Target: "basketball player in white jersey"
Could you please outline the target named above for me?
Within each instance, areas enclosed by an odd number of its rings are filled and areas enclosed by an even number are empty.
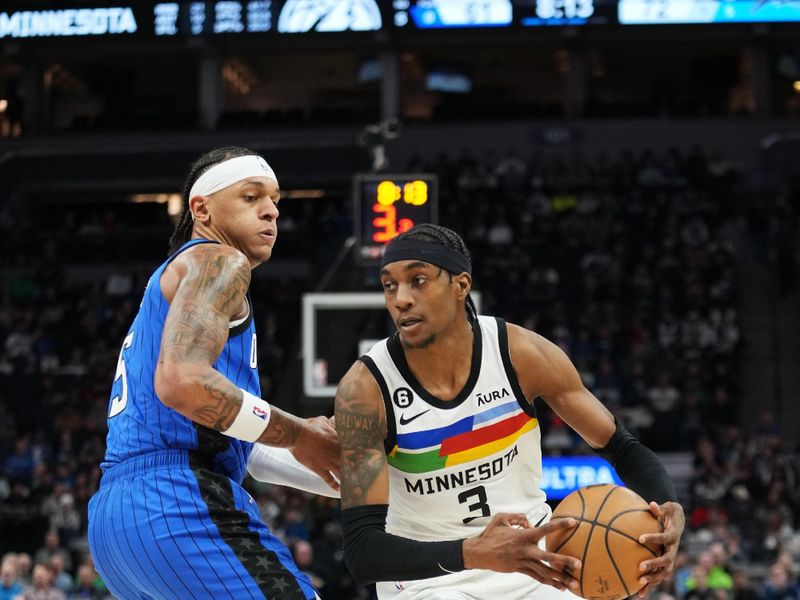
[[[574,527],[574,519],[549,523],[550,511],[540,484],[542,474],[540,436],[534,399],[541,399],[615,467],[625,484],[650,502],[650,511],[663,522],[663,533],[643,536],[640,541],[664,545],[664,553],[641,563],[642,597],[670,573],[686,519],[667,474],[657,457],[637,441],[583,385],[573,364],[557,346],[531,331],[491,317],[477,316],[471,297],[471,265],[468,251],[455,231],[424,223],[399,236],[388,245],[380,269],[387,308],[399,331],[380,342],[354,364],[339,384],[335,404],[336,427],[341,441],[341,491],[345,557],[352,574],[362,583],[376,582],[379,598],[448,600],[483,598],[564,600],[577,585],[580,561],[544,551],[543,536],[556,529]]]

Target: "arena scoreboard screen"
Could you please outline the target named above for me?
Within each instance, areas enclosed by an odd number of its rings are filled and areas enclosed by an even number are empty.
[[[5,2],[0,5],[0,38],[40,38],[157,37],[161,38],[227,35],[301,34],[312,32],[330,33],[376,31],[383,28],[383,17],[377,0],[350,0],[346,1],[316,0],[221,0],[209,1],[187,0],[168,1],[140,0],[100,1],[94,0],[66,5],[58,0]]]
[[[415,29],[493,28],[607,24],[615,22],[616,0],[512,0],[447,0],[393,0],[394,26],[398,28]]]
[[[658,25],[736,23],[781,22],[800,22],[800,6],[797,2],[776,0],[620,0],[618,9],[620,25]]]
[[[354,220],[356,237],[355,256],[358,263],[365,264],[375,264],[381,259],[385,245],[393,238],[417,224],[425,222],[433,223],[437,222],[438,188],[436,175],[424,174],[359,174],[354,177],[353,185],[354,203]]]
[[[800,22],[800,3],[795,0],[202,0],[89,0],[66,3],[58,0],[7,0],[0,4],[0,39],[99,38],[176,38],[234,36],[270,36],[274,39],[317,33],[323,35],[383,31],[432,31],[431,36],[443,30],[489,28],[500,29],[558,26],[712,24]]]

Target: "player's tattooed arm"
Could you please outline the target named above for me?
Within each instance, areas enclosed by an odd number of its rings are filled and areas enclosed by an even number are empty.
[[[165,403],[200,424],[219,430],[227,429],[235,418],[242,403],[242,391],[212,367],[228,340],[229,322],[242,311],[250,281],[250,266],[243,254],[228,246],[204,244],[181,256],[180,268],[182,275],[171,301],[162,334],[160,353],[156,375],[156,391]]]
[[[366,504],[388,504],[388,468],[384,446],[387,429],[385,411],[378,386],[362,362],[357,362],[348,372],[338,386],[335,401],[335,423],[341,446],[341,500],[343,509]]]
[[[193,252],[187,253],[182,264],[185,268],[185,272],[177,288],[165,321],[162,337],[160,362],[213,364],[221,352],[228,338],[228,325],[231,319],[242,310],[250,280],[250,266],[243,254],[230,248],[216,244],[198,246]]]
[[[243,254],[229,247],[216,245],[200,245],[190,253],[185,254],[181,266],[184,272],[170,304],[162,335],[161,350],[156,378],[157,391],[161,399],[170,406],[199,424],[220,431],[228,429],[236,418],[243,401],[242,390],[213,368],[228,339],[230,321],[242,313],[250,280],[250,266]],[[302,424],[300,419],[272,406],[269,425],[258,441],[274,446],[293,447],[301,434]]]

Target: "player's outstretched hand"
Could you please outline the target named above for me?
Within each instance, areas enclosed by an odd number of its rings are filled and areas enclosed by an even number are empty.
[[[644,598],[650,590],[667,578],[672,573],[680,541],[685,525],[685,516],[682,506],[675,502],[667,502],[660,505],[652,501],[649,506],[651,513],[658,518],[662,525],[663,529],[661,533],[653,534],[644,534],[639,538],[640,543],[651,545],[663,545],[663,553],[658,557],[640,562],[640,581],[644,586],[639,593],[639,597]]]
[[[562,590],[567,588],[578,589],[578,583],[573,575],[581,568],[581,562],[574,558],[544,551],[538,545],[539,541],[548,534],[560,529],[574,528],[578,523],[573,519],[563,519],[538,527],[531,527],[524,514],[499,513],[495,515],[487,526],[479,535],[466,539],[463,546],[464,566],[468,568],[476,568],[487,569],[499,572],[519,572],[528,575],[534,579]]]
[[[302,428],[295,444],[291,451],[297,460],[321,477],[334,490],[340,490],[340,445],[335,427],[331,419],[323,416],[302,419]]]

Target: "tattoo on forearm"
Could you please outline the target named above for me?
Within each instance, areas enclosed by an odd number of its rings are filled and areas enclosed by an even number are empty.
[[[212,371],[201,378],[204,393],[201,400],[197,402],[190,417],[196,422],[218,431],[225,431],[230,427],[241,409],[243,402],[242,391],[217,371]],[[268,428],[257,441],[270,445],[281,447],[293,447],[300,433],[300,424],[297,418],[273,406]]]
[[[269,445],[281,447],[293,447],[299,435],[301,427],[299,420],[295,417],[273,406],[271,409],[271,413],[269,425],[258,441]]]
[[[212,371],[201,378],[204,392],[200,401],[194,406],[191,417],[194,421],[218,431],[223,431],[229,428],[235,419],[242,405],[243,392],[226,378],[216,371]]]
[[[343,508],[363,504],[368,492],[384,468],[386,459],[383,445],[386,429],[386,423],[380,411],[358,399],[359,386],[349,382],[342,382],[336,396],[336,428],[341,443],[342,463],[341,499]]]

